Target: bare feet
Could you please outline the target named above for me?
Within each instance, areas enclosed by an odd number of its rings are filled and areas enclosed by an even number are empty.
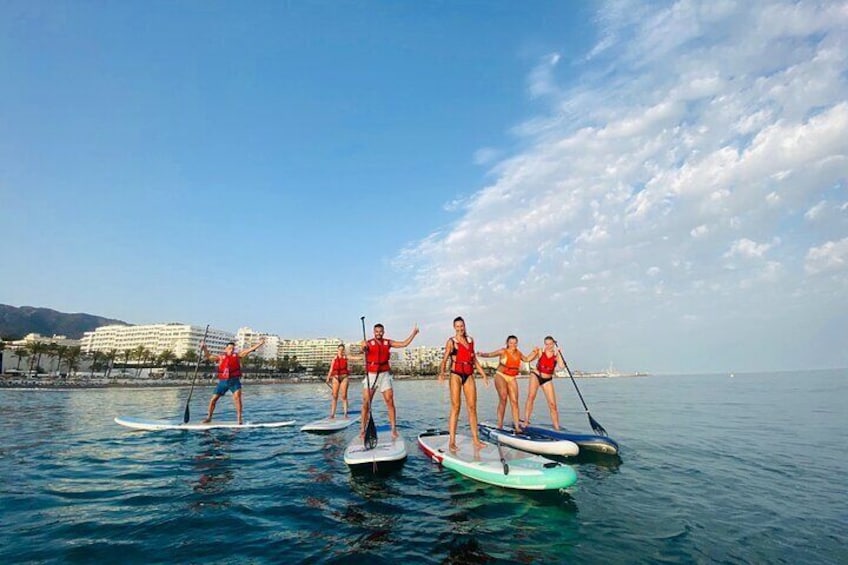
[[[478,440],[474,443],[474,447],[477,449],[481,449],[485,447],[486,445],[486,444]]]
[[[237,423],[239,424],[237,425],[243,425],[243,420],[241,419],[239,419]]]
[[[206,417],[208,418],[203,419],[201,423],[206,424],[210,423],[211,421],[211,417]]]
[[[399,436],[399,435],[396,429],[393,428],[392,431],[392,437],[393,439],[397,439]]]
[[[449,446],[449,450],[452,452],[456,452],[458,449],[455,443],[450,443]]]

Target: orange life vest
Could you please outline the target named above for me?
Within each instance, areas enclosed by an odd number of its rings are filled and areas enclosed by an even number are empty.
[[[466,337],[469,346],[464,345],[453,338],[451,338],[454,346],[452,355],[453,361],[451,372],[461,376],[465,376],[472,375],[474,371],[475,354],[473,341],[470,337]]]
[[[371,373],[382,372],[387,372],[391,370],[389,364],[391,341],[386,339],[377,340],[372,338],[366,342],[366,361],[367,371]]]
[[[511,353],[509,349],[505,349],[500,359],[499,371],[508,376],[519,376],[521,360],[522,360],[520,352],[521,351],[515,350],[515,353]]]
[[[238,354],[233,353],[229,355],[221,355],[219,359],[218,370],[218,379],[222,380],[226,380],[230,378],[241,378],[240,359]]]

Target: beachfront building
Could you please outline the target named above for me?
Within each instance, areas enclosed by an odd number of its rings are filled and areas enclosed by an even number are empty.
[[[67,338],[65,335],[53,335],[52,337],[42,336],[37,333],[28,333],[23,339],[7,342],[7,347],[11,349],[23,348],[27,347],[32,343],[54,344],[60,346],[65,346],[72,347],[81,345],[80,340]]]
[[[312,339],[280,339],[277,351],[277,358],[283,358],[287,356],[289,359],[296,357],[299,364],[306,368],[311,368],[318,364],[325,364],[329,365],[336,354],[338,345],[344,343],[340,338],[314,338]],[[358,346],[352,349],[349,345],[349,352],[358,353]]]
[[[273,360],[277,358],[279,347],[281,340],[279,336],[267,333],[257,332],[248,327],[241,327],[237,332],[235,338],[235,342],[237,350],[243,350],[251,347],[264,337],[266,341],[256,352],[258,356],[266,360]]]
[[[438,368],[442,360],[444,353],[444,347],[419,346],[415,347],[408,347],[400,350],[399,368],[409,371],[416,372],[425,372],[434,368]]]
[[[156,356],[166,350],[173,352],[177,357],[181,357],[188,351],[199,351],[200,344],[203,339],[205,328],[181,323],[165,323],[161,324],[137,325],[132,326],[116,325],[102,326],[90,332],[85,332],[81,342],[83,352],[88,353],[94,351],[107,352],[111,350],[122,352],[143,347]],[[207,346],[212,354],[221,353],[228,342],[236,340],[234,334],[221,330],[210,328],[206,340]]]

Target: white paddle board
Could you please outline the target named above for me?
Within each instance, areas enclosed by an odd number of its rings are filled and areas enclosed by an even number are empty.
[[[507,488],[530,490],[546,490],[568,488],[576,482],[577,476],[575,471],[569,466],[507,447],[484,442],[484,448],[474,448],[472,437],[456,434],[456,451],[449,450],[449,436],[447,431],[429,431],[419,435],[418,441],[422,451],[434,461],[465,476],[482,482]]]
[[[359,421],[360,411],[349,411],[347,417],[337,414],[335,418],[326,418],[310,422],[299,429],[304,432],[323,433],[329,433],[342,430]]]
[[[384,469],[401,464],[407,457],[406,443],[403,437],[392,438],[391,430],[389,425],[377,426],[378,443],[373,449],[367,449],[362,438],[357,434],[349,443],[344,453],[344,462],[353,469]]]
[[[539,436],[531,436],[515,432],[510,426],[500,430],[494,425],[486,423],[480,423],[477,428],[482,438],[493,443],[499,442],[503,445],[529,452],[542,455],[575,456],[579,454],[579,446],[572,441]]]
[[[235,422],[217,421],[213,421],[209,423],[193,422],[185,423],[180,419],[173,418],[169,419],[150,419],[118,416],[114,420],[116,423],[126,427],[138,430],[154,431],[169,430],[185,430],[198,431],[214,429],[240,429],[263,428],[275,428],[293,425],[295,420],[256,423],[250,422],[239,424]]]

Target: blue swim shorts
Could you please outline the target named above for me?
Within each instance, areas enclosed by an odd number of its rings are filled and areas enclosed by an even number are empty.
[[[215,392],[216,395],[223,396],[229,391],[233,393],[241,389],[241,385],[240,378],[236,377],[225,380],[219,380]]]

